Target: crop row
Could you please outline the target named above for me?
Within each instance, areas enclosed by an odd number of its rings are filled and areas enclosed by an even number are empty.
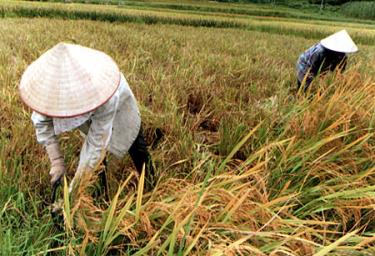
[[[350,2],[344,5],[341,9],[344,14],[348,16],[356,18],[373,19],[375,18],[375,2],[373,1],[362,1],[360,2]]]
[[[114,22],[132,22],[150,24],[170,24],[186,26],[222,28],[233,28],[296,36],[314,39],[319,39],[326,36],[330,33],[337,31],[338,27],[334,25],[323,25],[324,29],[322,29],[322,25],[317,24],[310,24],[306,25],[297,22],[280,20],[276,23],[274,19],[266,19],[258,20],[254,19],[209,17],[196,14],[191,14],[151,11],[144,11],[127,9],[111,8],[96,8],[91,6],[75,5],[51,4],[27,4],[29,5],[22,4],[4,3],[0,5],[0,17],[27,17],[29,18],[40,17],[70,19],[79,19],[103,21]],[[371,29],[352,27],[354,28],[350,28],[357,43],[370,45],[375,44],[375,30]],[[346,28],[345,23],[338,23],[342,28]]]
[[[279,255],[308,255],[330,253],[337,255],[373,255],[374,205],[374,114],[375,110],[373,76],[367,70],[373,70],[374,60],[371,46],[364,46],[369,56],[357,69],[351,58],[350,66],[345,74],[332,74],[313,83],[320,93],[306,97],[288,91],[295,87],[294,65],[299,53],[313,42],[302,37],[262,33],[240,29],[212,29],[205,27],[148,25],[137,23],[115,23],[80,20],[11,18],[0,20],[3,36],[0,42],[0,79],[2,88],[0,110],[0,255],[33,255],[49,251],[65,254],[101,255],[114,253],[141,254],[199,255],[204,254],[229,255]],[[48,180],[49,162],[42,147],[36,143],[29,110],[21,104],[16,86],[26,66],[44,51],[61,41],[74,42],[104,51],[112,56],[126,76],[139,104],[146,133],[150,137],[157,128],[163,131],[164,136],[161,143],[151,150],[160,180],[152,193],[134,192],[129,185],[115,197],[120,181],[126,181],[131,172],[131,162],[124,164],[111,161],[108,174],[112,200],[107,204],[87,193],[75,195],[75,200],[65,200],[64,210],[70,217],[65,218],[66,232],[55,232],[45,201],[49,197]],[[74,132],[61,137],[61,143],[68,169],[68,179],[72,178],[78,159],[81,140]]]

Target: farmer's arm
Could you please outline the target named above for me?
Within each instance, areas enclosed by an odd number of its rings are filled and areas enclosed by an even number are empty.
[[[347,64],[347,59],[348,59],[346,55],[343,55],[341,58],[340,56],[337,62],[337,65],[333,67],[331,67],[331,71],[335,71],[333,70],[337,67],[340,71],[344,72],[342,71],[345,71]]]
[[[322,51],[318,51],[313,54],[312,55],[310,61],[311,65],[310,72],[310,77],[313,78],[319,74],[319,73],[324,71],[325,70],[321,70],[324,59],[324,55]]]
[[[95,111],[91,117],[91,124],[80,153],[80,159],[79,164],[76,175],[80,176],[84,171],[89,171],[95,168],[100,162],[104,156],[112,133],[113,121],[116,111],[116,102],[111,100],[100,107]]]
[[[340,65],[341,71],[345,71],[347,66],[348,58],[349,57],[345,56],[342,61]]]
[[[33,112],[31,118],[35,128],[36,133],[36,137],[39,144],[41,144],[45,146],[50,145],[48,144],[58,143],[58,140],[56,135],[55,135],[53,123],[53,119],[50,117],[45,116],[36,112]]]
[[[321,44],[316,44],[311,47],[302,54],[300,56],[297,65],[297,77],[299,82],[301,83],[305,81],[304,87],[304,91],[306,91],[310,85],[313,80],[317,75],[321,66],[323,59],[322,57],[324,49],[319,45]]]
[[[36,135],[38,143],[44,145],[50,160],[51,164],[51,168],[49,173],[51,177],[51,183],[54,187],[60,180],[65,173],[65,169],[64,158],[60,150],[57,137],[54,132],[53,119],[50,117],[45,116],[34,111],[32,115],[32,120],[36,131]]]

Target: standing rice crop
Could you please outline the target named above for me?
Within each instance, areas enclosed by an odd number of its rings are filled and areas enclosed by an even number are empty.
[[[100,255],[104,253],[174,255],[284,255],[374,255],[374,191],[375,181],[374,100],[373,46],[360,44],[361,51],[346,73],[330,75],[314,81],[315,93],[307,96],[295,94],[291,97],[290,89],[295,86],[294,63],[299,53],[315,41],[307,38],[228,28],[186,27],[175,25],[132,23],[113,23],[88,20],[68,20],[44,18],[12,18],[0,19],[3,37],[0,43],[0,79],[2,87],[0,95],[0,239],[2,254],[44,254],[48,253]],[[139,102],[148,140],[152,142],[158,129],[164,135],[152,151],[159,179],[154,191],[146,192],[142,189],[143,177],[134,179],[130,161],[110,161],[109,174],[111,201],[106,203],[100,196],[95,197],[96,181],[70,199],[65,188],[64,207],[66,230],[61,232],[54,230],[47,207],[49,163],[43,148],[36,143],[29,110],[20,101],[17,90],[18,81],[25,67],[44,51],[60,41],[72,42],[103,50],[112,56],[124,72]],[[76,167],[82,138],[74,132],[60,138],[69,171],[67,177],[70,181]]]

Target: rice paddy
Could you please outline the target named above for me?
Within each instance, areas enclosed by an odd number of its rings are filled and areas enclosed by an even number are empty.
[[[160,7],[163,3],[138,2],[134,7],[6,1],[0,3],[0,85],[0,255],[317,255],[375,255],[375,148],[374,133],[375,117],[374,26],[371,21],[361,23],[341,17],[329,19],[299,19],[294,16],[268,16],[263,13],[274,11],[271,6],[186,2],[187,6],[201,6],[199,11]],[[64,221],[62,230],[55,229],[49,210],[49,162],[44,150],[36,141],[30,117],[30,111],[20,100],[17,88],[23,69],[42,53],[60,41],[76,43],[101,50],[113,57],[126,77],[139,103],[144,128],[157,171],[158,183],[152,191],[143,191],[143,176],[136,179],[131,161],[127,158],[121,161],[111,157],[108,171],[111,201],[105,201],[95,178],[86,181],[78,192],[69,197],[66,188],[62,190]],[[347,72],[330,74],[314,81],[312,93],[304,96],[296,91],[295,63],[299,54],[325,36],[344,27],[358,44],[360,52],[351,57]],[[78,162],[82,139],[76,131],[59,137],[68,169],[67,181],[71,180]],[[217,9],[245,9],[246,13],[219,12]],[[254,16],[258,9],[266,10]],[[285,7],[283,13],[293,12]]]
[[[372,1],[362,1],[360,2],[350,2],[344,5],[342,9],[342,12],[346,15],[350,17],[373,19],[375,16],[375,3]]]

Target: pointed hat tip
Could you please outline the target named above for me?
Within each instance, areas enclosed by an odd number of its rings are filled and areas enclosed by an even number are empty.
[[[60,50],[67,50],[69,44],[68,44],[64,42],[59,42],[61,43],[56,44],[53,48]]]
[[[320,42],[322,46],[330,50],[338,52],[347,53],[353,53],[359,50],[358,49],[358,48],[350,36],[346,29],[343,29],[321,40]]]

